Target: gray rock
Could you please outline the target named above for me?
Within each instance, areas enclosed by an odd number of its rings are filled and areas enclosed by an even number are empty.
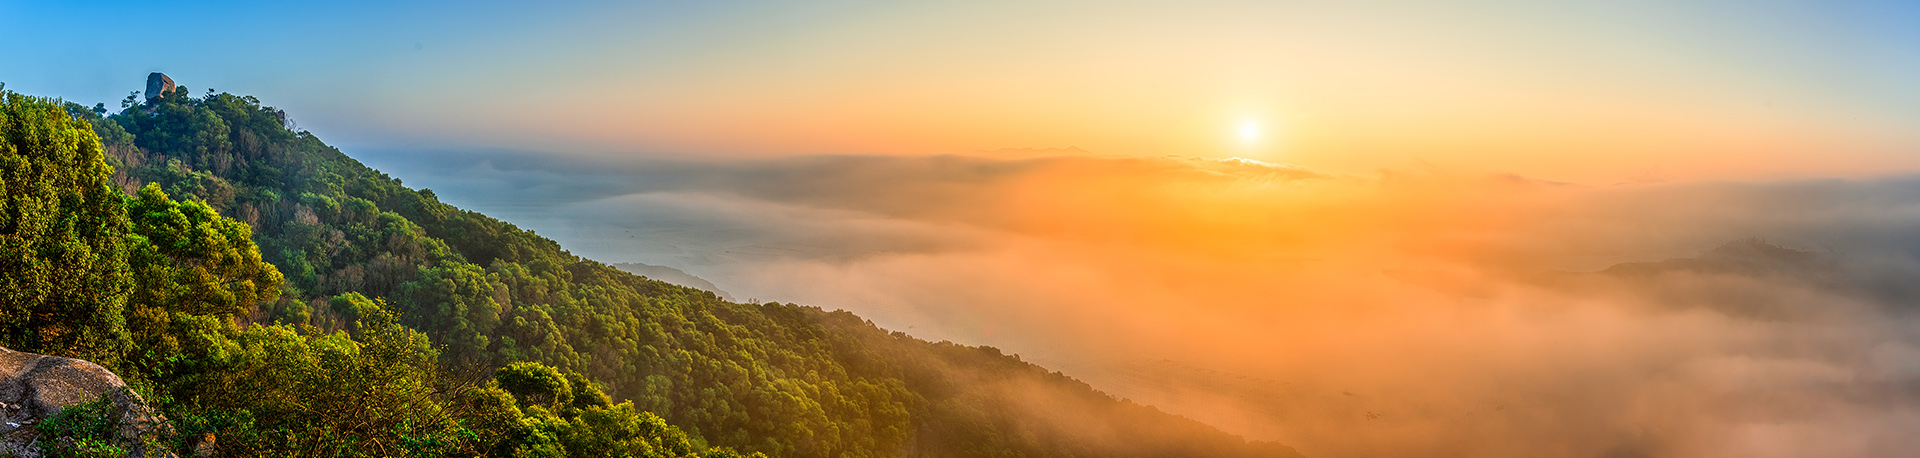
[[[103,367],[89,361],[21,352],[0,348],[0,456],[36,457],[41,455],[40,437],[35,425],[62,412],[66,408],[108,397],[114,406],[112,414],[118,427],[116,442],[132,451],[132,456],[173,456],[164,450],[147,450],[145,444],[170,433],[170,426],[136,393],[127,388],[123,380]]]
[[[148,101],[150,101],[172,91],[176,87],[174,81],[164,74],[159,72],[154,72],[149,75],[145,94]]]

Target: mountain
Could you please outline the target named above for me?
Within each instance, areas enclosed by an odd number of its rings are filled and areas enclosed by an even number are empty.
[[[96,252],[122,256],[137,268],[132,281],[106,277],[104,304],[87,308],[109,332],[95,337],[23,312],[0,317],[24,331],[0,336],[0,344],[51,354],[85,351],[147,393],[180,431],[177,448],[216,443],[222,455],[607,456],[735,456],[735,451],[773,456],[1299,456],[1285,445],[1244,440],[1197,422],[1122,400],[993,348],[929,342],[879,328],[851,314],[781,303],[736,304],[713,292],[650,279],[571,254],[556,243],[502,221],[441,203],[431,190],[415,190],[327,145],[255,98],[216,93],[195,99],[183,86],[144,101],[130,95],[119,112],[26,97],[8,135],[37,140],[38,125],[90,127],[90,131],[49,145],[20,140],[10,152],[61,147],[68,161],[24,170],[102,163],[51,195],[91,195],[75,204],[123,208],[147,252],[99,243]],[[70,344],[19,346],[48,336],[69,336]],[[48,118],[46,107],[63,107],[65,120]],[[25,164],[45,162],[25,153]]]
[[[1599,274],[1620,277],[1645,277],[1681,273],[1808,278],[1830,271],[1837,266],[1817,253],[1782,247],[1757,239],[1741,239],[1728,242],[1694,257],[1648,262],[1632,262],[1617,264],[1602,270]]]
[[[651,265],[642,263],[611,263],[610,265],[620,270],[637,275],[682,286],[698,289],[714,293],[724,301],[735,301],[732,296],[705,279],[672,267]]]

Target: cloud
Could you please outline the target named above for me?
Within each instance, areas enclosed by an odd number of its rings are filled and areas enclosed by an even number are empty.
[[[1893,456],[1920,446],[1906,431],[1920,425],[1920,328],[1909,327],[1920,283],[1920,179],[1665,183],[1595,186],[1427,170],[1346,176],[1242,159],[1043,157],[1030,158],[815,156],[742,161],[519,162],[491,159],[479,174],[408,180],[530,190],[553,204],[503,215],[593,258],[676,266],[741,296],[849,310],[914,336],[996,346],[1118,394],[1258,439],[1280,440],[1311,456]]]

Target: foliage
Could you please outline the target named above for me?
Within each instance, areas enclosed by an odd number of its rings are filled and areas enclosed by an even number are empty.
[[[437,456],[460,453],[468,447],[470,433],[461,428],[454,413],[445,407],[464,388],[446,381],[425,336],[397,324],[391,315],[376,306],[360,319],[358,336],[342,331],[327,333],[310,326],[254,326],[241,330],[228,329],[224,351],[195,362],[201,370],[167,384],[176,412],[194,420],[181,428],[189,437],[207,431],[219,434],[223,451],[238,456]]]
[[[131,452],[118,437],[119,425],[115,413],[116,408],[110,396],[104,395],[95,400],[66,407],[56,414],[35,425],[40,441],[47,456],[61,458],[125,457]]]
[[[710,456],[741,456],[733,450],[718,448],[700,454],[688,435],[653,414],[636,410],[631,402],[609,405],[591,382],[576,385],[568,379],[581,380],[580,374],[562,374],[555,368],[538,363],[520,362],[498,369],[491,384],[468,395],[467,404],[476,414],[475,429],[495,442],[486,447],[491,456],[569,456],[671,458]],[[585,403],[573,402],[581,399],[595,399]]]
[[[103,160],[100,146],[87,122],[76,120],[56,101],[6,92],[0,94],[0,211],[0,283],[0,345],[27,352],[68,354],[108,360],[128,344],[122,312],[131,283],[126,262],[125,235],[129,229],[119,193],[104,183],[112,171]]]
[[[533,362],[519,362],[511,364],[496,371],[494,379],[500,387],[513,395],[515,400],[524,405],[554,408],[571,403],[573,390],[567,379],[552,367]]]
[[[137,197],[126,197],[108,182],[111,173],[95,130],[104,124],[95,111],[62,109],[58,101],[0,93],[5,151],[0,156],[0,175],[6,179],[8,230],[0,244],[7,251],[0,282],[8,296],[0,321],[4,344],[19,349],[92,359],[112,368],[130,383],[151,393],[157,407],[174,418],[181,440],[215,431],[225,437],[218,450],[225,455],[381,456],[458,454],[474,440],[445,409],[450,385],[427,338],[401,325],[376,302],[353,308],[352,333],[292,325],[240,326],[235,320],[261,301],[281,297],[281,274],[261,259],[249,225],[220,215],[203,200],[174,201],[157,184],[144,187]],[[105,442],[104,407],[91,404],[74,407],[41,427],[62,441],[44,442],[57,455],[116,453],[124,444]]]

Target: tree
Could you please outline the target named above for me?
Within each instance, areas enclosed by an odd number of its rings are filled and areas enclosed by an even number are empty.
[[[106,184],[112,171],[102,158],[100,142],[89,124],[73,117],[55,100],[0,91],[0,211],[0,295],[0,345],[24,351],[110,360],[127,342],[123,311],[131,282],[125,257],[125,236],[130,228],[117,192]]]
[[[231,331],[231,319],[256,303],[278,297],[281,274],[271,265],[262,261],[246,224],[219,215],[202,202],[175,202],[151,182],[134,198],[127,199],[125,205],[133,223],[129,241],[129,263],[135,283],[126,312],[132,345],[124,363],[139,374],[167,381],[180,374],[198,371],[187,364],[205,361],[224,351],[222,333]]]
[[[497,276],[486,272],[478,266],[464,263],[449,263],[434,268],[421,270],[417,279],[400,285],[396,295],[410,307],[403,310],[408,324],[423,330],[430,330],[436,341],[448,346],[452,357],[464,360],[486,361],[491,359],[486,352],[495,329],[501,324],[500,315],[507,301],[507,288],[497,280]]]
[[[376,300],[373,307],[359,309],[358,336],[341,331],[326,334],[311,326],[261,325],[229,332],[226,351],[202,365],[208,370],[171,382],[172,414],[180,418],[182,433],[190,436],[212,432],[220,434],[221,451],[230,456],[474,456],[473,436],[461,423],[462,413],[449,408],[472,388],[446,376],[424,336],[397,323],[392,313]]]
[[[150,183],[126,204],[134,227],[132,263],[140,286],[134,298],[137,304],[197,315],[231,316],[241,312],[254,303],[279,296],[281,275],[273,266],[262,261],[248,225],[219,215],[205,203],[194,201],[174,202],[154,183]]]
[[[514,395],[518,404],[528,406],[544,406],[555,408],[571,403],[573,396],[573,389],[565,377],[555,368],[535,362],[517,362],[497,370],[495,374],[495,380],[501,388]]]

